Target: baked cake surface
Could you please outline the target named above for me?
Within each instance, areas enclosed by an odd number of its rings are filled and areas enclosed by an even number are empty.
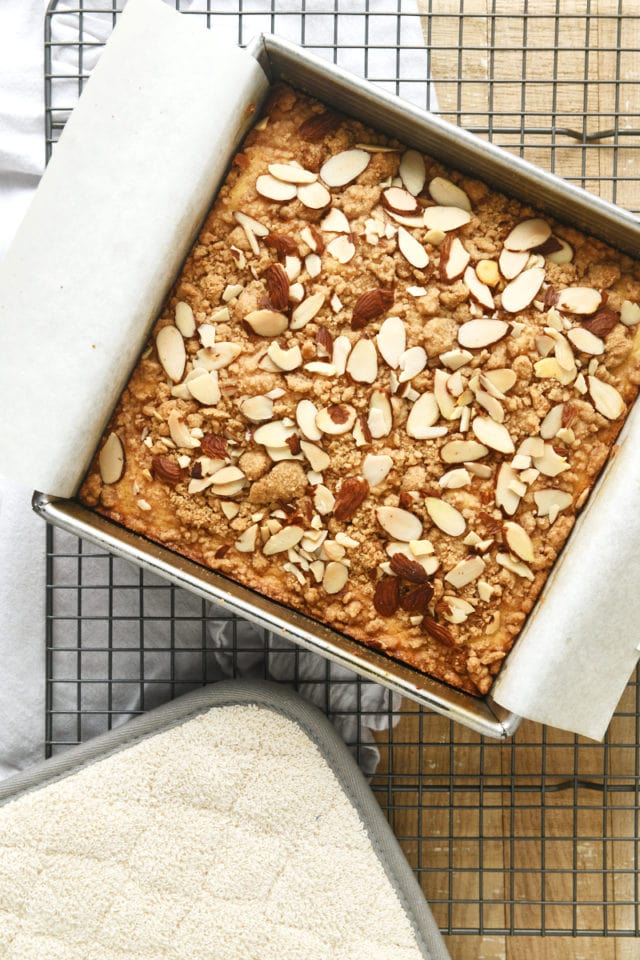
[[[236,158],[115,412],[79,494],[81,501],[134,531],[460,689],[479,695],[488,692],[610,451],[637,389],[640,282],[637,264],[606,245],[444,166],[285,86],[278,86]]]

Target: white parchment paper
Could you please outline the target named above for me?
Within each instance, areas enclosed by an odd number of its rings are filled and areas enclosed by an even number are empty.
[[[72,496],[86,469],[102,430],[143,344],[144,339],[224,173],[231,150],[239,142],[267,88],[267,79],[255,60],[237,48],[217,42],[213,34],[156,0],[130,0],[65,130],[24,221],[0,269],[0,401],[4,415],[0,440],[0,471],[52,495]]]

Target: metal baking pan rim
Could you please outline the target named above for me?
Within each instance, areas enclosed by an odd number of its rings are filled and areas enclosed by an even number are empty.
[[[364,645],[329,627],[231,580],[105,518],[74,500],[51,497],[35,491],[32,503],[34,511],[48,522],[80,538],[89,540],[110,553],[132,562],[207,600],[223,606],[230,613],[252,621],[375,682],[380,683],[421,705],[459,722],[481,734],[500,740],[512,736],[521,721],[520,717],[494,703],[490,696],[482,698],[472,697]]]

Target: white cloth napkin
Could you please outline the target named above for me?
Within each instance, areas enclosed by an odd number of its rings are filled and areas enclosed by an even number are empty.
[[[0,479],[0,778],[39,760],[43,753],[45,697],[45,527],[30,509],[31,491]],[[396,37],[396,18],[387,0],[369,0],[369,20],[351,14],[363,12],[360,0],[343,0],[336,15],[327,16],[327,0],[262,0],[251,5],[251,16],[245,12],[243,41],[260,32],[270,32],[300,42],[302,14],[305,10],[305,42],[320,56],[333,59],[331,45],[338,41],[338,65],[374,79],[399,74],[405,79],[398,86],[389,80],[383,86],[424,107],[428,62],[419,17],[404,17],[401,37]],[[43,26],[44,0],[4,0],[0,5],[0,258],[7,249],[44,168],[43,77]],[[354,676],[332,664],[330,685],[319,682],[326,674],[326,662],[308,653],[299,655],[293,648],[272,653],[263,633],[248,625],[241,630],[253,648],[239,653],[235,667],[243,674],[267,673],[287,683],[293,679],[294,664],[305,680],[306,696],[341,720],[341,731],[347,742],[371,742],[370,731],[389,725],[390,694],[375,684],[356,684]],[[91,72],[101,49],[87,41],[104,41],[112,28],[112,0],[95,0],[83,15],[84,73]],[[83,640],[91,647],[93,629],[101,630],[101,592],[90,587],[104,587],[103,573],[97,571],[83,580]],[[55,21],[55,41],[77,41],[78,15],[63,11],[77,9],[75,0],[59,0]],[[217,648],[221,676],[229,671],[231,629],[212,620],[210,635]],[[53,75],[77,73],[77,46],[53,46]],[[72,79],[54,83],[53,104],[62,110],[75,105],[78,81]],[[199,629],[192,620],[175,624],[175,645],[187,649],[200,643]],[[231,42],[239,42],[238,17],[212,14],[212,28]],[[121,591],[116,598],[120,614],[134,619],[139,613],[131,592]],[[56,561],[56,576],[75,583],[74,560]],[[374,745],[361,752],[361,764],[371,774],[379,759]],[[145,677],[163,676],[164,660],[152,657],[146,664]],[[207,11],[207,0],[182,0],[183,11]],[[416,0],[401,0],[397,12],[417,13]],[[83,707],[88,712],[93,706],[91,685],[85,685]],[[75,685],[68,685],[69,711],[77,708]],[[136,710],[140,702],[133,693],[125,709]],[[67,735],[75,738],[75,719],[70,716]],[[435,110],[435,95],[429,86],[430,103]],[[58,738],[66,731],[58,724]],[[394,711],[400,700],[392,698]]]

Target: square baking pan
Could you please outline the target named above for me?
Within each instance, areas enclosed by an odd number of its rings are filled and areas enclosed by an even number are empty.
[[[640,226],[633,216],[429,113],[407,103],[275,36],[261,35],[248,48],[272,81],[283,81],[445,163],[595,236],[633,256],[640,250]],[[485,735],[496,738],[510,737],[519,725],[520,717],[496,704],[490,695],[483,698],[469,696],[359,643],[342,634],[113,523],[71,499],[53,498],[36,492],[33,501],[34,510],[50,522],[158,574],[241,617],[247,618],[372,680],[380,682],[428,708],[450,717]]]

